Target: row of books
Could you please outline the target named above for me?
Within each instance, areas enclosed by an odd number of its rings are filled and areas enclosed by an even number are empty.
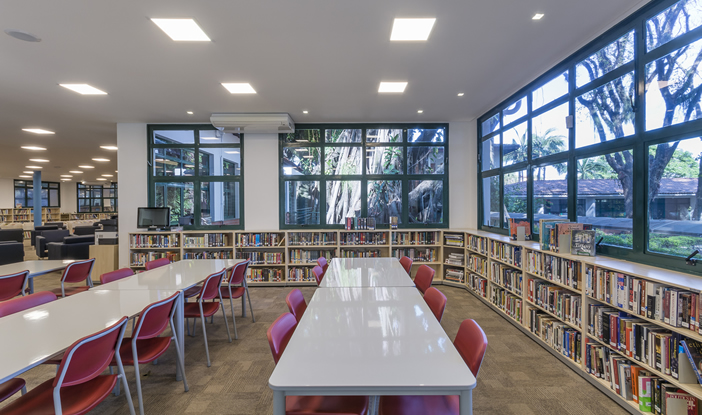
[[[439,232],[411,231],[413,232],[393,232],[392,237],[392,244],[397,245],[435,245],[439,237]]]
[[[565,289],[545,281],[530,279],[527,285],[527,299],[544,310],[553,314],[562,320],[578,327],[582,327],[582,299],[581,295],[573,293]]]
[[[186,252],[182,255],[184,259],[232,259],[232,251],[206,251],[204,252]]]
[[[230,246],[228,238],[226,234],[220,234],[214,233],[212,234],[206,234],[203,236],[193,236],[183,235],[183,245],[185,248],[206,247],[219,247]]]
[[[381,257],[380,250],[349,250],[341,249],[340,256],[342,258],[376,258]]]
[[[487,258],[469,253],[468,258],[468,270],[475,272],[486,277],[488,268],[488,262]]]
[[[537,308],[527,305],[528,326],[529,330],[551,347],[567,358],[578,364],[581,362],[582,344],[582,334],[577,330],[565,324],[559,320],[543,312]]]
[[[444,234],[444,244],[450,246],[463,247],[464,245],[464,235],[462,234]]]
[[[280,252],[248,252],[236,251],[236,259],[247,259],[251,261],[251,264],[263,264],[280,265],[285,263],[285,258],[284,253]]]
[[[471,290],[477,293],[485,299],[487,295],[487,289],[488,283],[487,279],[481,276],[471,273],[468,276],[468,284]]]
[[[624,274],[599,268],[595,270],[591,267],[586,267],[586,294],[600,301],[620,308],[639,316],[662,322],[671,326],[683,328],[702,335],[700,321],[702,310],[702,296],[698,293],[667,286]]]
[[[487,240],[486,238],[473,235],[469,235],[467,241],[467,247],[472,250],[482,254],[487,254]]]
[[[279,269],[252,268],[251,268],[249,268],[248,272],[247,281],[252,282],[281,282],[283,275],[283,270]]]
[[[522,295],[522,285],[523,275],[521,271],[493,262],[491,265],[491,270],[490,277],[491,281],[517,294]]]
[[[561,253],[588,256],[594,256],[596,253],[595,232],[590,224],[569,222],[565,219],[543,219],[539,221],[540,238],[540,242],[542,250],[548,250]]]
[[[340,245],[387,245],[387,232],[357,232],[355,233],[340,233]]]
[[[522,302],[521,298],[508,292],[503,288],[492,285],[489,288],[489,299],[492,304],[503,311],[518,322],[522,322]]]
[[[323,257],[329,260],[335,256],[334,251],[322,250],[312,250],[294,249],[289,250],[289,259],[290,263],[299,264],[316,263],[318,258]]]
[[[172,263],[179,260],[179,254],[170,252],[135,252],[130,254],[130,266],[136,267],[140,267],[145,266],[146,262],[152,261],[158,259],[166,257],[170,259]]]
[[[283,244],[285,239],[283,235],[276,233],[249,233],[245,234],[236,234],[236,246],[240,247],[261,246],[279,246]]]
[[[415,262],[438,262],[439,260],[436,248],[394,248],[392,251],[392,256],[397,258],[401,258],[404,256],[411,258]]]
[[[336,232],[290,232],[288,235],[288,245],[291,246],[322,245],[336,245]]]
[[[457,283],[459,283],[463,284],[465,280],[465,275],[463,270],[457,269],[447,268],[445,271],[445,280]]]
[[[287,280],[293,282],[297,282],[316,281],[314,274],[312,272],[312,267],[293,267],[288,269],[288,276]]]
[[[449,253],[447,257],[445,258],[444,263],[448,265],[458,266],[463,267],[464,265],[464,255],[461,253]]]
[[[528,250],[525,255],[525,267],[526,271],[532,274],[539,275],[543,275],[543,265],[542,263],[543,255],[539,252]]]
[[[150,235],[146,234],[136,234],[134,235],[130,235],[130,248],[162,248],[179,247],[179,234]]]
[[[553,255],[544,254],[543,266],[543,277],[548,280],[556,282],[573,288],[577,290],[581,289],[580,267],[578,262],[563,258],[553,256]]]
[[[347,217],[345,220],[345,230],[374,230],[376,227],[376,222],[375,218],[366,218]]]
[[[520,219],[508,218],[508,226],[510,238],[514,240],[532,240],[531,231],[531,226],[529,221],[521,220]]]
[[[490,242],[490,250],[492,258],[497,259],[517,267],[521,268],[522,264],[522,247],[518,246],[515,246],[492,240]]]

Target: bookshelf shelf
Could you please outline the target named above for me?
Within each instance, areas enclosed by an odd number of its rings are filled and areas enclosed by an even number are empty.
[[[531,301],[527,300],[525,300],[527,304],[531,305],[539,311],[543,312],[554,318],[558,319],[561,323],[565,324],[579,331],[583,330],[582,329],[582,328],[575,324],[564,319],[556,314],[551,312],[540,306],[532,301]]]
[[[530,277],[536,278],[547,282],[560,287],[568,290],[575,293],[581,294],[583,290],[579,290],[565,284],[563,284],[559,282],[551,280],[547,278],[542,275],[535,274],[524,271],[524,273]]]

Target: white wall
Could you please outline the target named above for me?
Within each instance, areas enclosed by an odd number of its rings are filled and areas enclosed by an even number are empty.
[[[477,121],[473,120],[468,122],[455,122],[449,124],[449,226],[455,229],[477,229],[477,163]]]
[[[277,230],[279,226],[279,210],[278,139],[278,134],[246,134],[244,145],[244,159],[243,163],[244,171],[244,218],[246,230]]]
[[[128,246],[128,233],[137,231],[137,208],[147,206],[148,191],[147,186],[147,129],[146,124],[138,123],[119,123],[117,127],[117,143],[118,149],[117,157],[118,173],[119,233],[119,267],[129,267]]]
[[[68,182],[61,182],[60,187],[60,202],[61,206],[60,211],[63,213],[72,213],[77,212],[77,184],[73,181]]]
[[[0,208],[10,208],[14,207],[14,179],[0,179]]]

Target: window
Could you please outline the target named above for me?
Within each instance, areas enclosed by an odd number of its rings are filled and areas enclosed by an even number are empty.
[[[503,198],[506,212],[503,224],[504,229],[508,227],[508,219],[522,219],[526,218],[527,208],[527,177],[526,170],[521,170],[516,172],[508,173],[504,175],[504,189]]]
[[[243,189],[243,135],[216,130],[210,125],[197,125],[171,126],[149,125],[149,132],[151,165],[149,202],[151,206],[171,208],[171,226],[183,226],[187,229],[207,229],[211,227],[226,229],[242,229]],[[300,159],[307,160],[300,154]]]
[[[533,167],[533,218],[532,233],[539,233],[539,220],[544,219],[560,219],[568,217],[568,187],[567,180],[568,162],[551,165]]]
[[[446,209],[448,196],[444,189],[448,182],[446,166],[448,130],[446,125],[391,126],[351,125],[328,126],[298,125],[294,134],[280,134],[281,179],[280,183],[281,207],[280,228],[317,227],[342,227],[348,217],[374,217],[378,226],[388,226],[391,217],[397,217],[401,227],[447,227]]]
[[[103,213],[104,212],[117,212],[117,183],[113,183],[94,185],[77,183],[77,200],[78,212],[90,213],[95,212]]]
[[[32,181],[14,180],[14,207],[25,208],[33,208],[33,198],[34,194],[33,183]],[[60,207],[60,184],[56,182],[41,182],[42,186],[41,193],[41,203],[42,207]]]

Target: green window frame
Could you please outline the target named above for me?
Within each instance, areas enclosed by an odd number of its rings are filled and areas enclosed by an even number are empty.
[[[478,229],[506,234],[504,188],[512,184],[504,182],[511,173],[527,170],[525,218],[535,224],[534,193],[534,171],[547,165],[567,163],[567,219],[575,222],[589,210],[616,216],[622,212],[612,212],[624,206],[630,229],[624,229],[628,244],[617,243],[617,238],[604,238],[597,251],[601,254],[701,275],[702,269],[690,267],[683,258],[691,252],[663,253],[649,250],[651,226],[648,206],[654,206],[649,191],[657,192],[663,169],[648,163],[659,147],[662,160],[673,144],[686,139],[702,137],[702,101],[698,92],[702,89],[702,64],[694,58],[702,55],[702,32],[700,0],[666,0],[651,2],[478,118]],[[603,159],[605,168],[612,168],[601,177],[617,180],[620,195],[597,196],[593,190],[586,207],[585,195],[578,195],[578,174],[584,167],[578,163],[588,159]],[[565,144],[564,151],[542,151],[542,138],[535,135],[537,131],[545,131],[543,115],[557,107],[562,115],[566,106],[569,115],[562,126],[556,126]],[[527,125],[524,143],[504,139],[511,129],[523,123]],[[504,122],[505,113],[516,113],[513,107],[525,97],[527,110],[518,113],[521,117]],[[663,21],[675,28],[672,34],[660,35]],[[670,202],[669,210],[681,210],[684,203]],[[504,157],[517,151],[524,151],[523,157]],[[616,159],[607,156],[626,153],[632,156]],[[605,200],[609,197],[618,202],[595,202],[594,198]],[[663,98],[653,93],[668,88]],[[592,121],[589,127],[581,123],[589,117]],[[695,12],[695,19],[685,19]],[[549,89],[558,84],[559,90]],[[539,234],[532,232],[535,240]]]
[[[149,189],[148,194],[148,204],[152,207],[157,207],[167,204],[171,207],[171,226],[182,226],[186,230],[209,230],[213,229],[234,230],[244,229],[244,134],[223,133],[225,137],[234,138],[229,142],[222,138],[223,134],[213,126],[208,124],[185,124],[165,125],[153,124],[147,126],[148,153],[147,157]],[[192,142],[183,143],[166,137],[164,132],[175,132],[192,133]],[[222,157],[221,169],[216,162],[215,157]],[[221,205],[221,215],[213,216],[214,212]],[[179,218],[192,223],[188,225],[180,222]]]
[[[33,208],[33,180],[14,180],[14,203],[13,207],[16,207],[17,203],[21,203],[23,208]],[[56,182],[48,182],[42,181],[42,189],[41,193],[42,197],[42,207],[47,207],[52,208],[61,206],[60,201],[60,183]],[[51,194],[55,194],[55,199],[58,203],[52,204],[50,203],[52,199]]]
[[[351,182],[360,186],[360,199],[355,199],[353,204],[355,217],[373,217],[368,211],[373,209],[378,218],[386,218],[391,209],[383,207],[392,203],[383,199],[390,191],[400,195],[401,209],[391,210],[398,212],[399,228],[447,228],[449,224],[449,131],[448,124],[425,123],[421,124],[296,124],[296,134],[313,131],[317,138],[310,141],[292,141],[292,135],[279,134],[279,229],[315,228],[320,229],[344,229],[344,223],[328,223],[327,194]],[[318,217],[318,223],[300,223],[285,213],[289,202],[286,196],[286,186],[307,186],[313,182],[319,196],[307,215],[311,217]],[[360,151],[360,165],[349,164],[339,170],[334,151],[345,148]],[[299,174],[289,174],[292,164],[285,157],[298,152],[311,159],[318,159],[319,165],[307,164],[299,168]],[[422,141],[411,142],[415,131],[422,130],[443,130],[443,142]],[[327,139],[327,135],[340,130],[360,130],[360,138],[352,142],[339,142]],[[443,159],[443,171],[431,173],[416,171],[422,168],[421,160],[426,160],[428,155]],[[367,133],[374,130],[400,130],[397,141],[378,142]],[[401,160],[401,166],[386,164],[382,171],[369,172],[369,161],[372,157]],[[426,211],[432,211],[431,206],[441,203],[441,221],[419,222],[415,219],[426,215],[419,206],[426,207]],[[417,189],[421,183],[441,190],[441,200],[437,202],[432,196],[427,198],[425,193],[415,192],[410,200],[410,188]],[[384,220],[377,220],[376,228],[381,229],[390,227]],[[369,193],[378,197],[369,201]],[[410,166],[412,159],[416,162]]]
[[[85,184],[76,182],[77,194],[77,212],[82,213],[117,213],[118,209],[117,198],[117,182],[112,182],[104,184]],[[83,209],[86,205],[89,209]]]

